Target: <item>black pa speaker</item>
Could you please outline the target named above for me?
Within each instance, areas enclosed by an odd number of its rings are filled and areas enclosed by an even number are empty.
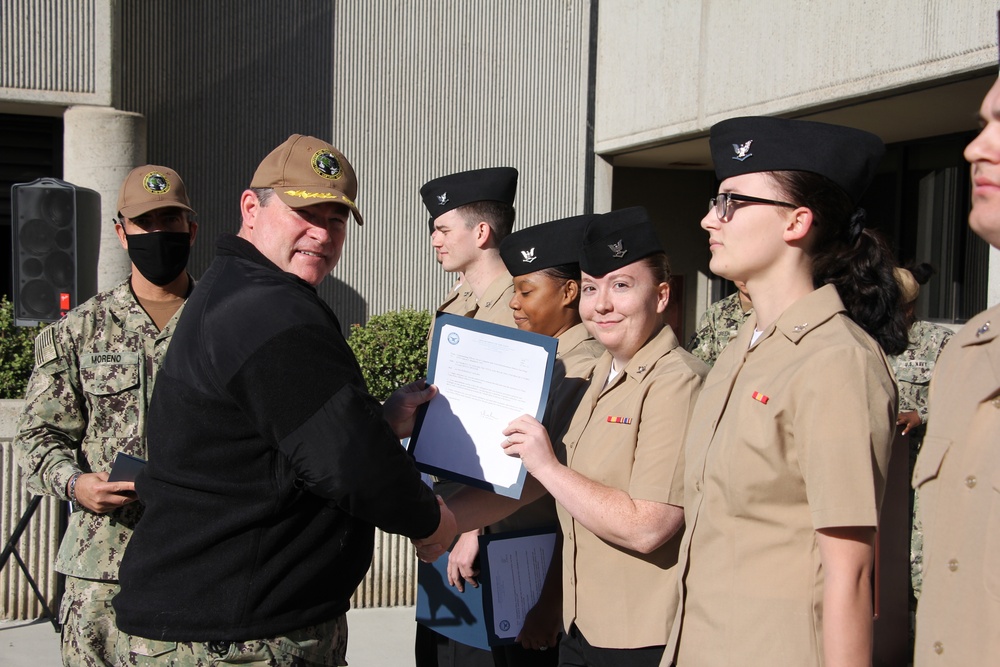
[[[100,242],[100,225],[101,207],[100,196],[96,191],[79,187],[56,178],[41,178],[29,183],[15,184],[11,187],[12,217],[13,280],[12,284],[15,325],[29,326],[57,320],[69,310],[97,294],[97,264]]]

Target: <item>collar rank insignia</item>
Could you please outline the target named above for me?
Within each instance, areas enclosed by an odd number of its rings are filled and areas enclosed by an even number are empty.
[[[758,391],[754,391],[752,394],[752,398],[762,403],[763,404],[767,404],[769,400],[769,397]]]
[[[447,204],[449,200],[446,192],[444,192],[437,196],[437,202],[439,205],[443,205]]]
[[[988,332],[990,329],[990,321],[987,321],[977,330],[975,335],[977,338]]]
[[[615,243],[608,246],[611,250],[614,258],[620,258],[624,257],[627,252],[627,250],[623,248],[623,242],[624,241],[620,240]]]
[[[632,417],[611,416],[607,416],[607,423],[622,424],[628,425],[632,423]]]
[[[749,151],[753,140],[751,139],[741,145],[737,144],[732,144],[733,147],[736,154],[732,159],[742,162],[753,155]]]
[[[523,263],[531,263],[537,259],[534,253],[535,248],[533,247],[526,251],[521,251],[523,258]]]

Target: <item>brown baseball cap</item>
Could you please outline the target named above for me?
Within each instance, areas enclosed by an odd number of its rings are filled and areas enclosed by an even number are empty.
[[[349,207],[359,225],[363,224],[363,219],[355,202],[358,185],[354,169],[342,153],[325,141],[311,136],[294,134],[276,148],[259,164],[251,183],[252,188],[272,188],[280,199],[289,207],[298,208],[328,202],[344,204]]]
[[[178,173],[169,167],[157,165],[143,165],[132,170],[125,179],[120,189],[117,209],[119,214],[127,218],[135,218],[156,209],[171,207],[181,208],[193,214],[196,212],[191,208],[185,185]]]

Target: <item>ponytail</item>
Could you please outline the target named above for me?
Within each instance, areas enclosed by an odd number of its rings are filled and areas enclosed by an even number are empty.
[[[778,171],[769,174],[789,200],[813,210],[813,236],[809,250],[813,263],[813,282],[817,288],[825,284],[835,285],[850,318],[875,339],[887,354],[895,355],[904,352],[909,341],[900,290],[892,272],[897,263],[881,234],[866,228],[865,210],[856,207],[846,193],[832,181],[815,173],[796,171]]]

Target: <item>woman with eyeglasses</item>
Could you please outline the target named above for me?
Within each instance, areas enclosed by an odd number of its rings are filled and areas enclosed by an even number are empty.
[[[766,118],[737,118],[714,125],[709,142],[720,186],[701,225],[709,234],[710,268],[716,275],[746,283],[755,312],[715,363],[697,403],[686,441],[685,530],[680,550],[681,603],[662,665],[685,667],[705,665],[870,665],[872,641],[871,573],[874,542],[896,416],[896,387],[885,355],[906,349],[906,335],[892,255],[877,235],[865,229],[864,211],[856,206],[872,179],[885,147],[876,136],[854,129],[812,122]]]

